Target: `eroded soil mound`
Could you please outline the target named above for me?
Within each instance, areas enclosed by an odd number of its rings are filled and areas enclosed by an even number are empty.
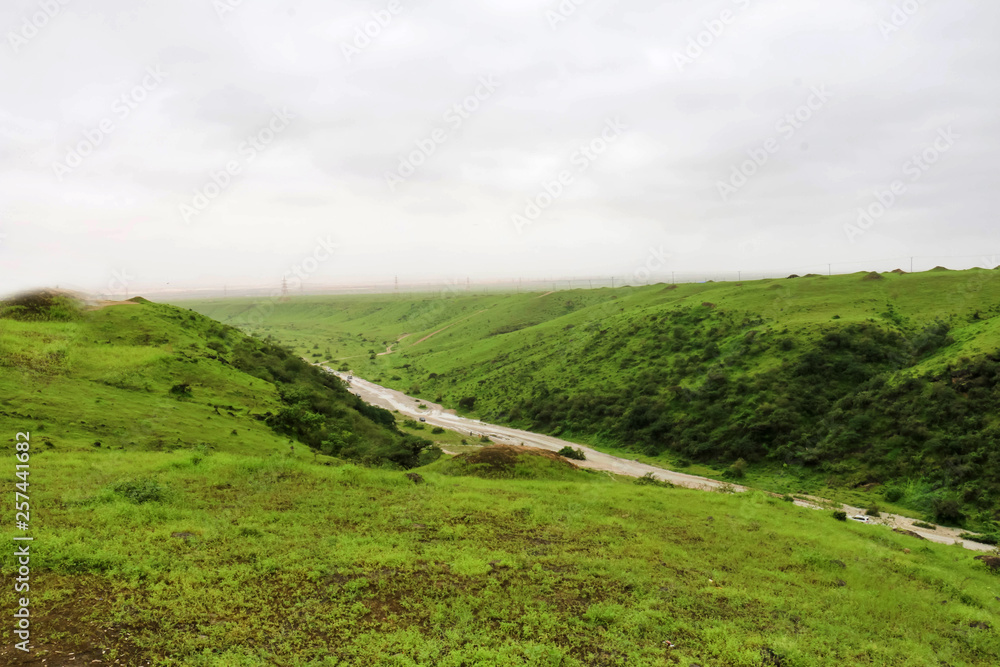
[[[459,455],[456,459],[464,459],[467,464],[482,464],[499,470],[511,468],[516,465],[521,457],[534,456],[545,458],[572,468],[577,467],[557,454],[544,449],[506,445],[493,445],[472,453]]]
[[[559,477],[579,471],[577,466],[555,453],[550,451],[536,448],[505,445],[493,445],[474,452],[459,455],[449,461],[442,472],[457,475],[470,475],[494,479],[514,478],[537,479]]]

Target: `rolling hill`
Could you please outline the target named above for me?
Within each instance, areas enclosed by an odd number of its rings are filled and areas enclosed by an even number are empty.
[[[365,378],[495,421],[606,447],[627,448],[674,466],[701,465],[722,474],[741,475],[745,461],[751,480],[778,491],[860,490],[870,501],[894,504],[936,520],[997,532],[1000,507],[1000,429],[995,412],[1000,396],[1000,271],[938,269],[923,274],[867,273],[731,283],[710,283],[526,294],[478,295],[464,292],[417,296],[299,297],[263,308],[254,300],[213,300],[185,304],[218,319],[274,336],[307,358],[343,364]]]
[[[0,429],[30,445],[30,575],[10,557],[3,562],[5,577],[28,576],[30,591],[4,593],[5,608],[13,610],[19,597],[29,597],[32,653],[26,655],[7,642],[0,649],[2,664],[81,664],[233,666],[589,666],[906,664],[987,667],[1000,651],[1000,562],[875,526],[847,523],[760,492],[733,495],[661,487],[578,469],[548,454],[499,449],[432,461],[424,441],[397,430],[391,414],[360,405],[339,383],[268,341],[255,339],[189,311],[142,300],[91,310],[51,294],[31,304],[0,306]],[[25,534],[8,523],[5,539]]]

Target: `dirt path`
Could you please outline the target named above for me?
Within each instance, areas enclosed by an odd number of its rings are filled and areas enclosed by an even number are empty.
[[[112,306],[133,306],[140,305],[138,302],[128,301],[96,300],[98,301],[88,301],[85,310],[92,311],[100,310]]]
[[[453,326],[463,321],[481,313],[486,312],[486,308],[464,318],[462,318],[422,338],[414,343],[413,346],[417,345],[444,331]]]
[[[350,383],[351,391],[359,394],[366,402],[399,412],[408,417],[423,417],[427,423],[474,437],[487,436],[493,441],[501,444],[526,445],[557,452],[567,445],[582,449],[588,460],[574,462],[577,466],[633,477],[641,477],[650,472],[655,478],[683,487],[711,491],[730,486],[736,492],[749,491],[747,487],[732,485],[725,482],[668,470],[636,461],[624,459],[555,437],[487,423],[458,416],[436,404],[409,396],[401,392],[381,386],[355,376]],[[959,542],[967,549],[979,551],[991,551],[994,547],[958,538],[961,530],[943,527],[932,530],[913,526],[915,519],[898,515],[884,514],[875,523],[914,532],[930,541],[946,544]],[[824,509],[823,505],[829,505],[828,501],[813,497],[811,501],[795,499],[795,505],[815,509]],[[841,508],[850,515],[864,514],[864,510],[842,504]],[[347,375],[324,366],[323,368],[346,381]],[[427,405],[427,409],[418,409],[419,404]]]
[[[397,344],[412,334],[407,333],[402,335],[392,344],[387,347],[385,352],[380,353],[376,356],[385,356],[394,353],[393,346]]]

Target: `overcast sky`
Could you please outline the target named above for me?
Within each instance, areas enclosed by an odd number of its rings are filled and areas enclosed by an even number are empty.
[[[996,157],[1000,135],[1000,3],[965,0],[680,0],[374,0],[369,2],[210,0],[5,0],[0,15],[0,291],[55,285],[105,292],[128,281],[131,293],[170,287],[275,285],[296,269],[312,284],[432,279],[623,275],[655,280],[674,271],[819,269],[895,268],[877,260],[914,255],[958,268],[991,262],[1000,251]]]

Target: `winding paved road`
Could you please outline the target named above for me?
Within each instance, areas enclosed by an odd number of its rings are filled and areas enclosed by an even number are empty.
[[[397,411],[406,416],[425,419],[427,423],[473,437],[488,436],[492,441],[502,444],[531,446],[556,452],[566,446],[582,449],[586,455],[586,461],[573,461],[577,466],[632,477],[641,477],[650,473],[657,479],[669,482],[678,486],[709,491],[728,486],[737,492],[745,492],[749,488],[711,479],[668,470],[636,461],[621,458],[555,437],[487,423],[459,416],[441,406],[321,365],[323,369],[336,375],[349,384],[352,392],[359,394],[362,399],[371,404]],[[978,551],[991,551],[994,547],[958,538],[961,530],[943,527],[932,530],[914,526],[914,519],[898,515],[884,514],[873,522],[902,530],[911,531],[930,541],[946,544],[961,542],[965,548]],[[816,497],[813,502],[796,499],[795,504],[814,509],[823,509],[824,500]],[[864,509],[843,505],[842,509],[852,516],[864,513]],[[427,409],[419,409],[419,405],[425,405]]]

